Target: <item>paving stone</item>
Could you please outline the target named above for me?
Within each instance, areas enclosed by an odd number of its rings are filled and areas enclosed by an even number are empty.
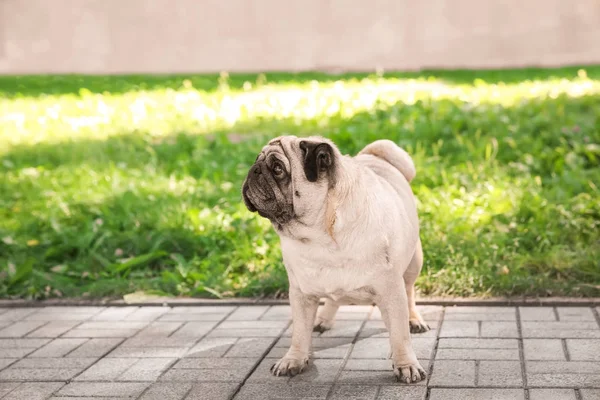
[[[475,382],[475,361],[461,361],[455,360],[451,361],[443,360],[434,362],[433,371],[430,381],[430,386],[458,386],[465,387],[474,386]]]
[[[593,361],[600,362],[600,339],[566,339],[567,348],[570,356],[571,360],[578,361]]]
[[[245,379],[245,375],[239,373],[241,371],[222,369],[170,369],[160,377],[159,381],[170,382],[231,382],[240,383]]]
[[[351,353],[351,358],[372,358],[387,359],[390,354],[390,343],[389,339],[385,338],[367,338],[365,339],[361,339],[356,342],[353,349]]]
[[[19,358],[24,357],[29,354],[36,350],[34,349],[36,348],[0,348],[0,358]]]
[[[97,396],[91,397],[78,397],[80,396],[72,397],[71,396],[65,397],[61,396],[57,397],[58,396],[54,396],[49,399],[50,400],[115,400],[115,398],[113,397],[95,397]]]
[[[352,371],[392,371],[392,359],[349,359],[345,365],[343,370]],[[421,366],[426,370],[428,370],[429,364],[429,360],[423,359],[419,359]]]
[[[6,380],[7,381],[29,381],[33,382],[50,381],[64,381],[72,378],[82,370],[80,369],[15,369],[10,367],[1,371],[0,372],[0,381]]]
[[[23,358],[13,365],[14,368],[37,369],[77,369],[82,370],[93,364],[98,358]]]
[[[185,323],[183,327],[174,332],[171,336],[173,338],[188,337],[197,338],[201,338],[217,325],[218,321],[204,321],[200,322],[189,322]]]
[[[571,321],[575,322],[580,321],[588,321],[595,322],[595,317],[593,313],[591,308],[585,307],[558,307],[557,311],[560,321]]]
[[[19,321],[23,319],[29,315],[34,313],[40,310],[40,308],[11,308],[0,314],[0,321]]]
[[[222,329],[216,328],[206,336],[209,337],[274,337],[278,337],[283,329],[277,328],[253,329]]]
[[[135,336],[125,340],[120,346],[122,347],[190,347],[196,344],[198,340],[197,338],[187,337],[175,337],[177,338],[169,337],[141,336]]]
[[[481,324],[481,337],[486,337],[515,338],[519,336],[516,322],[500,321],[499,322],[493,321],[483,321]]]
[[[261,320],[291,320],[292,315],[291,314],[291,307],[286,305],[279,305],[270,307],[260,319]]]
[[[464,339],[458,338],[440,338],[438,346],[438,349],[518,349],[518,341],[515,339],[503,339],[487,338],[483,339],[473,338]]]
[[[440,333],[440,337],[474,337],[474,338],[479,336],[479,326],[477,321],[444,321],[441,328]]]
[[[9,394],[2,398],[2,400],[44,400],[47,398],[64,385],[62,382],[27,382],[20,385],[9,393]]]
[[[107,307],[97,306],[47,306],[49,307],[38,308],[39,311],[43,311],[47,313],[62,314],[66,313],[71,314],[95,314],[103,311]]]
[[[252,369],[258,360],[249,358],[186,358],[178,361],[173,367],[175,369],[229,369],[248,370],[248,372]]]
[[[553,307],[519,307],[521,321],[556,321],[556,315]]]
[[[332,329],[324,332],[324,333],[313,332],[313,337],[347,337],[354,338],[360,329],[364,321],[354,320],[348,320],[346,321],[335,321]],[[285,332],[284,336],[291,337],[292,335],[293,326],[291,325]]]
[[[577,400],[576,397],[575,391],[571,389],[529,389],[529,400]]]
[[[535,387],[571,387],[576,388],[595,387],[600,386],[600,363],[575,361],[565,362],[543,361],[528,361],[526,364],[527,377],[528,385]]]
[[[231,314],[227,317],[227,321],[236,321],[240,320],[245,321],[251,321],[258,320],[269,308],[269,306],[240,306]]]
[[[390,364],[390,368],[386,371],[361,371],[357,370],[347,371],[343,371],[340,375],[337,382],[338,385],[407,385],[404,383],[397,381]],[[426,380],[410,385],[419,386],[426,386]]]
[[[464,400],[525,400],[525,392],[521,389],[466,389],[468,388],[459,389],[433,388],[429,398],[431,400],[453,400],[457,399]]]
[[[125,358],[105,358],[100,360],[95,364],[89,368],[75,379],[77,381],[106,381],[115,380],[133,365],[137,362],[137,359]]]
[[[600,400],[600,389],[581,389],[580,392],[582,399],[583,400]]]
[[[287,327],[287,321],[281,321],[273,320],[271,321],[225,321],[220,324],[217,329],[259,329],[257,330],[274,328],[280,330]]]
[[[482,386],[499,387],[521,387],[523,384],[522,379],[521,364],[517,361],[480,361],[479,366],[479,373],[478,384]]]
[[[283,382],[286,383],[290,380],[287,376],[276,376],[272,374],[271,369],[273,365],[278,361],[274,359],[263,359],[260,363],[248,378],[247,382],[256,383],[268,383],[277,385]]]
[[[72,329],[80,323],[79,321],[50,321],[45,325],[33,331],[26,336],[32,338],[38,337],[41,338],[54,338],[59,336]]]
[[[29,357],[36,358],[45,358],[62,357],[71,352],[77,348],[85,343],[88,339],[67,339],[59,338],[53,340],[33,353],[29,355]]]
[[[183,383],[179,382],[175,383],[159,382],[153,384],[138,400],[183,400],[192,387],[192,383]]]
[[[233,357],[253,357],[251,358],[261,357],[268,349],[273,343],[277,339],[273,338],[240,338],[229,350],[225,355],[226,358]]]
[[[62,336],[68,338],[126,338],[134,335],[139,331],[136,329],[123,328],[105,329],[82,329],[76,328],[69,331]]]
[[[16,362],[19,359],[17,358],[0,358],[0,370],[1,370]]]
[[[131,321],[128,317],[140,308],[138,307],[108,307],[99,313],[95,315],[90,319],[93,321],[122,321],[124,320]]]
[[[204,338],[188,351],[185,357],[222,357],[238,340],[238,338]]]
[[[184,399],[189,400],[229,400],[237,390],[240,384],[230,383],[200,383],[194,385],[188,396]]]
[[[300,383],[296,384],[258,384],[248,383],[241,388],[235,400],[254,400],[259,399],[263,400],[300,399],[307,399],[316,400],[325,399],[330,389],[331,385],[326,385],[304,384]]]
[[[188,347],[177,347],[173,348],[169,347],[118,347],[105,357],[110,358],[179,358],[184,356],[188,350]]]
[[[389,337],[389,333],[386,328],[384,322],[380,320],[371,320],[366,322],[366,323],[361,330],[359,337]],[[437,321],[426,321],[431,330],[423,333],[419,333],[411,334],[412,337],[417,338],[430,337],[435,338],[437,337],[438,323]]]
[[[149,358],[145,359],[140,359],[134,364],[117,379],[120,381],[154,381],[168,368],[176,361],[176,359],[160,358]]]
[[[37,339],[24,338],[20,339],[0,339],[0,349],[8,349],[29,348],[36,349],[46,344],[51,341],[48,339]]]
[[[180,329],[184,324],[183,322],[163,322],[157,321],[151,323],[146,327],[136,334],[135,338],[165,338]],[[211,327],[214,325],[210,325]]]
[[[329,397],[330,400],[375,400],[377,395],[378,389],[376,386],[336,386]]]
[[[500,321],[516,321],[516,309],[512,307],[481,307],[459,306],[447,307],[444,318],[447,321],[461,320],[464,321],[483,321],[487,320]]]
[[[312,338],[312,345],[313,349],[324,349],[331,348],[339,346],[351,344],[353,342],[353,338],[339,338],[321,337]],[[283,347],[287,349],[291,346],[292,341],[291,337],[283,337],[276,341],[275,347]],[[389,338],[388,341],[389,344]]]
[[[306,383],[325,383],[334,382],[339,371],[342,365],[343,359],[316,359],[310,361],[309,364],[303,372],[290,379],[291,383],[301,382]]]
[[[140,307],[139,309],[128,315],[127,320],[132,321],[153,321],[162,315],[168,312],[171,309],[168,307]]]
[[[436,360],[504,360],[519,360],[519,349],[456,349],[438,348],[436,355]]]
[[[320,348],[314,349],[311,354],[312,358],[319,359],[342,359],[346,357],[351,348],[351,344],[346,344],[348,345],[344,345],[331,348],[324,348],[318,349]]]
[[[587,321],[575,323],[571,321],[549,322],[536,322],[524,321],[522,324],[522,333],[524,338],[574,338],[591,339],[593,338],[600,339],[600,330],[598,327],[597,323]]]
[[[426,397],[426,388],[422,387],[411,386],[403,387],[399,386],[391,387],[387,387],[383,386],[385,387],[381,387],[377,400],[395,400],[399,399],[406,400],[424,400]]]
[[[48,309],[42,309],[29,315],[22,320],[27,321],[68,321],[81,322],[87,320],[96,314],[96,312],[72,312],[68,310],[54,311],[48,311]]]
[[[89,340],[79,347],[72,352],[67,355],[67,357],[82,358],[97,358],[102,357],[122,342],[122,339],[106,338],[95,338]]]
[[[163,321],[220,321],[226,317],[236,307],[210,307],[175,307],[168,312],[163,314],[158,320]]]
[[[16,338],[24,336],[38,328],[47,322],[41,321],[19,321],[0,329],[0,338]]]
[[[225,315],[230,313],[236,309],[236,306],[228,306],[216,305],[210,306],[205,305],[201,306],[196,306],[192,307],[184,306],[176,306],[172,307],[169,313],[174,314],[204,313],[205,314],[218,314]]]
[[[100,397],[130,397],[137,398],[149,385],[149,383],[114,382],[71,382],[58,391],[57,395],[62,396]]]
[[[13,390],[18,386],[21,384],[17,382],[0,382],[0,398],[7,394]]]
[[[527,360],[567,360],[563,349],[562,341],[559,339],[523,339],[524,353],[524,358]]]

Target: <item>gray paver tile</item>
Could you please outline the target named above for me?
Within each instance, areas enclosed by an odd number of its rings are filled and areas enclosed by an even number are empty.
[[[518,341],[515,339],[506,339],[486,338],[482,339],[472,338],[463,339],[459,338],[441,338],[439,341],[438,349],[518,349]]]
[[[23,319],[29,315],[37,312],[41,308],[12,308],[0,314],[0,321],[19,321]]]
[[[278,337],[282,329],[277,328],[255,329],[220,329],[218,328],[209,333],[206,337],[274,337]]]
[[[221,323],[217,329],[259,329],[257,330],[266,329],[270,329],[272,328],[281,330],[287,326],[287,321],[281,321],[273,320],[271,321],[225,321]]]
[[[236,400],[249,400],[262,399],[266,400],[297,399],[307,399],[316,400],[325,399],[330,388],[330,385],[301,384],[261,384],[247,383],[240,391],[236,397]]]
[[[0,329],[0,338],[16,338],[24,336],[45,324],[45,321],[19,321]]]
[[[178,361],[173,367],[175,369],[233,369],[250,371],[258,360],[250,358],[186,358]]]
[[[359,370],[346,371],[346,370],[341,373],[337,382],[338,385],[407,385],[404,383],[398,382],[390,366],[390,368],[386,371],[377,371],[373,370],[369,371],[357,371]],[[426,386],[426,380],[410,385],[419,386]]]
[[[82,370],[93,364],[98,358],[23,358],[13,365],[13,368],[40,369],[78,369]]]
[[[179,358],[184,356],[189,348],[186,347],[173,347],[175,348],[167,347],[123,347],[119,346],[105,357],[110,358]]]
[[[41,338],[54,338],[59,336],[72,329],[79,324],[79,321],[52,321],[47,324],[33,331],[27,335],[27,337],[34,338],[38,337]]]
[[[532,400],[576,400],[576,395],[574,389],[529,389],[529,399]]]
[[[139,336],[135,336],[125,340],[121,345],[121,347],[190,347],[197,343],[197,338],[187,337],[181,337],[177,338],[167,337]]]
[[[570,362],[542,361],[528,361],[526,364],[527,377],[528,385],[535,387],[570,387],[577,388],[596,387],[600,386],[600,363],[594,362],[568,361]]]
[[[547,322],[538,322],[524,321],[522,324],[522,333],[524,338],[590,338],[588,339],[595,338],[600,339],[600,331],[596,322],[586,321],[574,323],[571,321]]]
[[[386,328],[384,322],[380,320],[371,320],[366,322],[359,335],[359,337],[389,337],[389,333]],[[437,337],[438,321],[427,321],[430,330],[424,333],[411,334],[412,338]]]
[[[263,359],[257,367],[249,377],[247,382],[256,383],[267,383],[274,384],[287,383],[290,379],[286,376],[274,376],[271,371],[271,367],[278,361],[274,359]]]
[[[566,357],[564,353],[562,343],[560,339],[523,339],[524,353],[524,358],[527,360],[566,360]]]
[[[0,348],[0,358],[18,358],[25,357],[26,355],[35,351],[35,348]]]
[[[433,388],[431,391],[430,400],[452,400],[456,399],[465,400],[525,400],[525,392],[521,389],[451,389]]]
[[[479,375],[478,384],[482,386],[499,387],[521,387],[523,383],[520,363],[517,361],[481,361],[479,367]]]
[[[186,357],[222,357],[238,340],[238,338],[204,338],[188,351]]]
[[[130,321],[129,316],[139,309],[139,307],[133,307],[128,306],[124,307],[109,307],[98,313],[91,318],[92,321],[121,321],[125,320]]]
[[[591,308],[585,307],[557,307],[557,312],[559,316],[559,321],[571,321],[575,322],[580,321],[588,321],[595,322],[595,317],[593,313]]]
[[[21,384],[17,382],[0,382],[0,398],[7,394],[13,390],[18,386]]]
[[[65,333],[62,337],[69,338],[126,338],[134,335],[137,333],[137,329],[122,328],[108,329],[79,329],[79,327]]]
[[[114,382],[71,382],[59,390],[57,395],[62,396],[100,397],[130,397],[137,398],[149,385],[149,383]]]
[[[200,338],[208,333],[212,329],[217,325],[218,321],[202,321],[198,322],[188,322],[182,327],[172,334],[171,338],[189,337],[196,338]]]
[[[389,339],[385,338],[369,338],[358,340],[355,344],[351,354],[351,358],[375,358],[386,359],[390,354],[390,344]]]
[[[582,400],[600,400],[600,389],[581,389],[580,391],[582,398]]]
[[[287,305],[278,305],[276,306],[271,306],[259,320],[291,320],[291,307]]]
[[[481,328],[481,337],[486,337],[515,338],[519,336],[516,322],[502,321],[483,321]]]
[[[576,361],[563,362],[553,361],[526,361],[526,367],[527,373],[536,374],[554,374],[558,373],[589,374],[600,374],[600,363]]]
[[[342,359],[317,359],[309,361],[309,364],[303,372],[290,379],[292,383],[298,382],[309,383],[325,383],[334,382],[335,379],[342,365]]]
[[[458,386],[465,387],[474,386],[475,382],[475,361],[455,361],[442,360],[434,362],[433,371],[430,381],[430,386]]]
[[[153,384],[142,396],[139,400],[183,400],[192,387],[192,383],[183,383],[179,382],[175,383],[159,382]]]
[[[110,338],[95,338],[89,340],[79,347],[72,352],[67,355],[67,357],[82,358],[91,358],[95,357],[98,358],[103,356],[109,352],[114,348],[120,343],[122,342],[122,339]]]
[[[78,369],[17,369],[10,367],[1,371],[0,372],[0,381],[6,380],[7,381],[28,381],[32,382],[51,381],[64,381],[72,378],[82,370]]]
[[[440,331],[440,337],[479,337],[479,327],[477,321],[444,321],[444,322]]]
[[[0,370],[1,370],[16,362],[19,359],[17,358],[0,358]]]
[[[67,339],[59,338],[53,340],[49,343],[45,345],[28,356],[33,358],[62,357],[85,343],[88,339]]]
[[[277,338],[241,338],[228,350],[224,357],[249,357],[253,358],[262,356]]]
[[[153,321],[146,327],[136,334],[135,338],[166,338],[174,332],[183,326],[184,322],[169,322]]]
[[[593,361],[600,362],[600,339],[566,339],[567,348],[570,356],[571,360],[578,361]]]
[[[79,322],[84,321],[94,316],[96,312],[69,312],[68,310],[64,310],[60,312],[56,311],[49,311],[45,308],[34,313],[29,315],[22,320],[27,321],[70,321]]]
[[[344,370],[351,371],[385,371],[392,372],[392,359],[349,359],[345,365]],[[429,364],[429,360],[425,359],[419,359],[421,366],[426,370],[428,370]]]
[[[240,383],[244,380],[245,376],[239,373],[239,371],[222,369],[170,369],[160,377],[159,381],[170,382],[231,382]]]
[[[141,307],[137,310],[127,316],[127,320],[132,321],[153,321],[165,313],[167,313],[170,309],[169,307],[165,307],[159,306],[161,307]]]
[[[113,358],[105,358],[100,360],[80,375],[76,377],[75,381],[106,381],[115,380],[133,365],[137,362],[137,359]]]
[[[519,307],[521,321],[556,321],[556,316],[553,307]]]
[[[377,400],[394,400],[398,399],[407,400],[424,400],[426,395],[426,388],[422,387],[408,386],[410,387],[402,387],[398,386],[392,387],[387,387],[383,386],[385,387],[381,387]]]
[[[31,348],[36,349],[46,344],[51,341],[48,339],[37,339],[24,338],[20,339],[0,339],[0,349],[11,348]]]
[[[439,349],[436,354],[436,359],[443,360],[498,360],[519,360],[519,349],[449,349],[445,348]]]
[[[238,320],[247,321],[254,321],[261,317],[269,308],[269,306],[239,306],[227,319],[227,321],[240,321]]]
[[[20,385],[6,396],[2,400],[44,400],[64,385],[62,382],[27,382]]]
[[[126,371],[117,379],[120,381],[154,381],[168,368],[176,361],[176,359],[160,358],[148,358],[146,359],[141,359],[138,361]]]
[[[516,321],[516,309],[512,307],[480,307],[459,306],[455,307],[447,307],[446,310],[444,320],[449,321],[459,320],[466,321],[484,321],[488,320],[499,321]]]
[[[331,400],[375,400],[378,390],[378,388],[374,386],[338,386],[333,389],[331,396],[328,398]]]
[[[239,385],[234,383],[199,383],[194,385],[188,396],[184,400],[226,400],[230,399],[237,389]]]

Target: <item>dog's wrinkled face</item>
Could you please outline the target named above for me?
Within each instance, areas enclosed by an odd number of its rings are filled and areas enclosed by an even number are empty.
[[[337,155],[337,150],[331,141],[319,137],[299,138],[292,136],[283,136],[272,140],[264,147],[251,168],[244,182],[242,190],[244,201],[248,209],[272,221],[276,226],[281,227],[295,220],[301,221],[302,217],[314,210],[316,206],[322,205],[328,191],[335,183],[335,167]]]

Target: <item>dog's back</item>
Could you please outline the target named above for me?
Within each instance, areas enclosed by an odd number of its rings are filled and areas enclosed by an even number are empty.
[[[412,159],[408,153],[393,142],[386,139],[374,141],[365,147],[358,153],[359,155],[366,154],[373,155],[386,161],[401,172],[408,182],[412,181],[416,175],[416,170]]]

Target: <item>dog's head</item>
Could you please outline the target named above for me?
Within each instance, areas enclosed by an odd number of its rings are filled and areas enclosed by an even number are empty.
[[[248,209],[268,219],[280,228],[294,220],[299,220],[320,210],[327,201],[327,194],[336,184],[336,171],[341,155],[334,143],[322,137],[299,138],[294,136],[282,136],[272,140],[264,147],[251,168],[244,182],[242,190],[244,201]]]

